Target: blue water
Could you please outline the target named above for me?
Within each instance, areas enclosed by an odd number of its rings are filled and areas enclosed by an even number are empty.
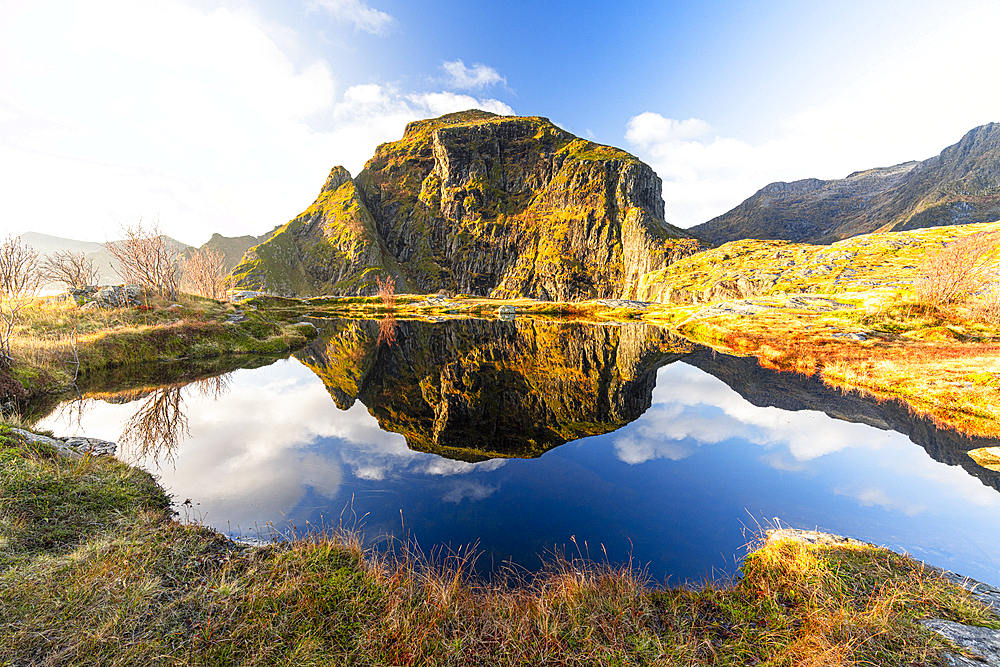
[[[487,571],[508,560],[531,571],[553,550],[645,566],[657,581],[675,583],[734,574],[754,529],[771,523],[843,534],[911,553],[915,557],[1000,586],[1000,493],[960,467],[941,464],[903,434],[834,419],[820,412],[754,406],[719,379],[680,360],[658,369],[651,407],[635,421],[614,432],[564,444],[534,459],[497,459],[473,464],[409,450],[402,435],[384,432],[360,401],[344,412],[335,406],[319,378],[293,358],[260,369],[235,371],[228,378],[228,389],[217,396],[194,385],[180,389],[188,428],[174,451],[143,455],[123,449],[119,454],[155,472],[176,501],[187,516],[235,536],[267,535],[267,524],[278,529],[344,525],[360,528],[370,542],[406,535],[427,550],[478,544],[481,569]],[[142,399],[121,405],[89,400],[81,414],[65,406],[39,424],[58,432],[119,440],[124,425],[142,403]]]

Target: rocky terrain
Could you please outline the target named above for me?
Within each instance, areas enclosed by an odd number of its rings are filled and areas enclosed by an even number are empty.
[[[650,167],[626,152],[577,138],[543,118],[504,117],[481,111],[468,111],[408,124],[402,140],[382,145],[355,179],[342,167],[333,168],[316,201],[266,242],[250,250],[233,273],[238,288],[292,296],[373,294],[377,277],[393,277],[398,292],[429,293],[441,290],[504,298],[518,295],[549,300],[577,300],[591,298],[628,298],[638,277],[693,252],[699,246],[688,234],[664,221],[661,182]]]
[[[688,230],[708,243],[719,244],[742,239],[778,239],[814,243],[828,243],[865,233],[908,230],[926,227],[994,221],[1000,218],[1000,123],[992,123],[972,129],[961,140],[930,159],[856,172],[843,179],[831,180],[810,179],[769,184],[732,210],[705,223]]]
[[[728,242],[718,247],[695,254],[640,278],[635,293],[637,299],[664,303],[685,304],[762,296],[772,294],[787,295],[810,292],[833,294],[875,290],[890,291],[910,288],[920,273],[920,266],[928,252],[973,233],[1000,233],[1000,222],[926,228],[910,231],[859,235],[828,245],[747,239]]]

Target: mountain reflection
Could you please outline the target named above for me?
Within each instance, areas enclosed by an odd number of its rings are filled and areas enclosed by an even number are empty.
[[[470,462],[497,457],[534,457],[568,441],[613,431],[638,418],[650,405],[657,369],[690,353],[694,346],[658,327],[642,324],[601,326],[549,321],[519,319],[512,321],[486,320],[459,320],[440,323],[398,322],[394,344],[386,344],[376,321],[314,320],[320,331],[318,338],[295,356],[321,378],[339,409],[346,409],[360,399],[384,430],[404,435],[409,448]]]
[[[409,451],[438,454],[456,463],[502,458],[532,458],[566,442],[614,431],[637,419],[651,407],[658,369],[679,359],[719,379],[753,405],[795,412],[821,412],[836,419],[904,433],[937,461],[959,466],[991,488],[1000,490],[1000,465],[972,452],[996,451],[997,441],[938,428],[930,419],[912,415],[903,403],[878,401],[826,387],[819,378],[764,369],[752,358],[731,357],[696,347],[659,327],[644,324],[600,325],[517,318],[512,321],[466,319],[441,322],[314,319],[320,335],[294,356],[320,378],[341,415],[360,402],[375,419],[384,435],[401,434]],[[56,408],[67,425],[81,422],[91,399],[136,406],[119,424],[119,456],[128,460],[172,461],[177,448],[190,431],[184,400],[194,397],[216,399],[229,392],[232,369],[270,365],[274,358],[237,359],[143,367],[139,376],[94,378],[79,399]],[[727,428],[730,435],[751,427],[738,420],[685,426],[668,414],[655,413],[638,429],[614,441],[619,460],[633,464],[659,457],[678,461],[692,453],[686,436],[708,441]],[[387,472],[385,447],[400,455],[395,444],[356,454],[357,461],[347,461],[359,478],[378,479]],[[315,403],[301,425],[308,430],[335,417]],[[823,434],[804,434],[813,449],[825,447]],[[807,451],[791,451],[797,461],[809,459]],[[796,461],[774,461],[774,465],[796,467]],[[156,384],[157,371],[171,380]],[[262,407],[245,408],[260,413]]]

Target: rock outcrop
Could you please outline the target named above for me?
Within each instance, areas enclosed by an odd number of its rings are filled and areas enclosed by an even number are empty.
[[[428,293],[441,290],[495,297],[525,296],[544,299],[630,298],[639,277],[697,249],[698,245],[686,232],[664,222],[660,180],[650,167],[626,152],[577,138],[543,118],[504,117],[481,111],[468,111],[408,124],[402,140],[381,145],[356,179],[341,167],[334,168],[313,205],[247,253],[233,274],[239,289],[268,291],[289,296],[372,294],[379,276],[395,278],[397,292]]]
[[[805,179],[789,183],[779,182],[768,185],[730,211],[688,231],[714,245],[742,239],[777,239],[814,243],[828,243],[861,234],[1000,220],[1000,123],[991,123],[971,130],[956,144],[947,148],[939,155],[920,162],[909,162],[890,167],[860,171],[838,180]]]

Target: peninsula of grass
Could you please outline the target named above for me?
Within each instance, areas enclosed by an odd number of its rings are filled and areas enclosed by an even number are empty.
[[[8,369],[0,369],[0,402],[14,401],[21,402],[64,391],[76,382],[85,382],[96,376],[113,375],[122,369],[138,369],[153,362],[190,361],[245,355],[273,355],[285,353],[302,346],[315,335],[315,329],[308,325],[274,320],[252,309],[190,295],[181,295],[176,303],[154,297],[142,308],[81,309],[71,301],[37,300],[22,311],[11,340],[11,349],[14,362]]]
[[[364,549],[360,535],[344,532],[311,535],[260,546],[242,545],[208,529],[172,519],[168,497],[149,474],[109,457],[66,458],[43,444],[31,444],[6,426],[0,426],[0,665],[553,665],[942,664],[944,652],[962,652],[917,622],[929,617],[1000,629],[997,617],[971,594],[913,560],[881,548],[844,540],[818,546],[788,539],[761,540],[744,560],[737,579],[671,589],[655,586],[639,569],[574,559],[552,559],[537,577],[496,576],[490,583],[470,575],[471,556],[463,552],[433,564],[405,546],[388,555]]]

